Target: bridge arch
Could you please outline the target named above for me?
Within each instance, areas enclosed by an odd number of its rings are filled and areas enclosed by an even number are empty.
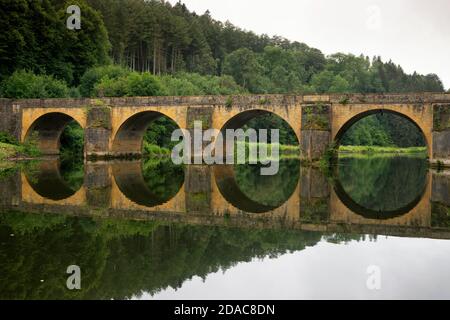
[[[259,116],[266,115],[274,115],[285,121],[295,134],[298,142],[300,141],[301,119],[301,108],[293,106],[291,107],[275,107],[257,106],[259,107],[237,108],[232,108],[229,110],[226,108],[221,108],[217,109],[214,119],[214,125],[213,127],[223,131],[227,129],[236,129],[240,128],[253,119]]]
[[[118,125],[116,130],[113,134],[112,147],[112,152],[116,154],[130,155],[135,155],[142,154],[142,150],[143,140],[146,132],[151,123],[157,119],[162,117],[166,117],[174,122],[179,129],[181,127],[177,119],[170,114],[162,111],[150,110],[145,111],[139,111],[131,115]]]
[[[333,107],[332,136],[332,141],[339,145],[345,133],[356,123],[360,120],[368,116],[376,114],[392,114],[406,119],[418,129],[424,137],[427,147],[428,156],[431,156],[432,140],[432,113],[430,113],[431,109],[423,106],[406,105],[398,106],[388,106],[361,105],[357,106],[349,106],[345,108],[337,106]]]
[[[300,139],[299,135],[300,129],[300,118],[296,119],[291,119],[286,116],[290,113],[282,114],[273,110],[258,108],[253,109],[239,110],[241,111],[229,116],[226,121],[217,122],[215,127],[219,129],[223,137],[222,144],[223,142],[223,154],[226,155],[226,130],[231,129],[235,130],[241,128],[251,120],[260,116],[267,115],[274,115],[284,121],[292,131],[295,135],[296,139],[296,145],[300,145]],[[271,134],[269,130],[268,135],[268,139]],[[217,149],[217,143],[216,146]]]
[[[31,115],[23,118],[28,120],[24,122],[24,126],[22,132],[22,141],[25,141],[36,135],[38,147],[43,154],[52,155],[56,155],[60,153],[60,138],[66,126],[73,121],[77,122],[84,130],[86,126],[86,119],[84,115],[80,115],[80,112],[66,112],[62,110],[60,111],[51,111],[44,113]]]

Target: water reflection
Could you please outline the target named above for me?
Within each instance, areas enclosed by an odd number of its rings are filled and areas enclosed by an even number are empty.
[[[114,178],[119,188],[125,196],[137,204],[149,207],[159,206],[172,198],[177,194],[184,182],[184,170],[182,166],[173,164],[170,159],[158,160],[151,159],[144,162],[139,161],[133,162],[120,162],[112,164]]]
[[[341,157],[334,173],[335,190],[341,200],[353,211],[367,218],[386,219],[400,216],[410,211],[418,204],[425,192],[428,168],[426,160],[421,157],[405,156],[365,156],[361,155],[350,157]]]
[[[238,262],[250,261],[255,257],[269,256],[273,258],[291,250],[301,250],[318,242],[322,235],[314,233],[276,230],[257,230],[194,226],[153,222],[126,221],[118,219],[105,219],[81,218],[58,215],[37,215],[17,213],[0,214],[0,256],[2,260],[0,271],[2,278],[0,285],[0,299],[46,299],[85,298],[116,299],[130,298],[143,292],[155,293],[167,287],[178,288],[185,280],[195,276],[204,277],[209,273],[229,268]],[[82,290],[71,291],[66,289],[66,267],[72,264],[78,264],[83,271]]]
[[[384,275],[389,278],[392,266],[404,268],[405,248],[415,247],[414,256],[420,256],[422,266],[433,259],[441,259],[439,263],[426,265],[430,283],[442,283],[440,267],[449,268],[450,260],[441,254],[450,248],[450,241],[418,238],[450,239],[450,172],[429,172],[422,158],[363,157],[342,159],[333,176],[326,176],[318,168],[300,167],[297,161],[281,162],[278,176],[261,177],[257,166],[174,166],[170,161],[93,163],[77,166],[49,160],[25,170],[10,171],[0,176],[0,299],[91,299],[173,297],[188,298],[233,297],[229,287],[240,288],[235,298],[271,298],[269,287],[281,298],[315,297],[343,297],[345,287],[351,287],[363,297],[375,297],[364,291],[367,263],[385,263]],[[81,291],[66,290],[66,268],[72,264],[80,265],[83,274]],[[394,289],[381,292],[379,297],[391,297],[414,290],[421,285],[407,279],[395,288],[409,288],[404,292]],[[412,262],[408,269],[416,275],[425,273]],[[380,242],[376,235],[403,236],[402,240],[390,237]],[[337,281],[321,281],[325,274]],[[330,268],[341,265],[343,269],[337,273]],[[317,287],[317,296],[307,288]],[[438,298],[449,294],[440,290]],[[397,210],[402,214],[389,215]]]
[[[319,223],[335,219],[340,215],[355,214],[367,219],[385,220],[404,216],[425,215],[428,208],[422,204],[430,201],[430,176],[425,160],[420,157],[342,157],[330,177],[317,168],[301,167],[298,160],[285,160],[280,162],[278,174],[271,176],[260,176],[260,166],[255,165],[181,166],[173,164],[170,160],[158,161],[132,161],[77,164],[61,163],[58,159],[44,161],[22,172],[25,179],[15,184],[22,184],[21,191],[23,199],[34,204],[45,203],[45,199],[66,204],[98,207],[99,202],[104,209],[138,210],[156,210],[160,212],[211,214],[267,213],[275,216],[313,223]],[[434,188],[443,203],[448,196],[440,189]],[[85,196],[71,197],[80,190]],[[435,180],[442,185],[446,179]]]
[[[217,185],[223,197],[235,207],[245,212],[252,213],[262,213],[271,211],[279,207],[287,201],[295,191],[298,183],[300,171],[300,164],[298,160],[292,159],[279,162],[279,170],[277,174],[270,176],[262,176],[260,173],[261,165],[253,165],[249,164],[232,166],[230,165],[214,166],[214,174]]]
[[[63,200],[73,195],[82,187],[84,178],[84,171],[83,162],[66,160],[61,162],[59,159],[43,160],[35,165],[26,167],[24,173],[28,182],[38,194],[45,198],[53,200]]]

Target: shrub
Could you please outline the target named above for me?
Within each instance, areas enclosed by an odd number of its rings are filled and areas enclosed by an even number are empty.
[[[84,131],[81,127],[76,121],[73,121],[67,125],[63,131],[60,138],[61,146],[61,154],[62,158],[79,158],[83,155],[84,147]]]
[[[9,133],[3,132],[0,131],[0,143],[5,143],[9,144],[18,145],[18,142],[16,138],[15,138],[11,135]]]
[[[0,92],[3,97],[10,98],[24,99],[27,98],[62,98],[69,97],[69,89],[64,81],[59,80],[47,75],[37,75],[32,72],[23,70],[19,70],[14,73],[3,81],[0,87]]]
[[[96,84],[94,90],[95,96],[100,97],[119,97],[127,95],[127,77],[121,77],[116,79],[107,77],[102,78],[100,82]]]
[[[89,69],[85,72],[80,81],[80,85],[79,89],[82,96],[87,97],[94,97],[96,93],[94,89],[97,84],[101,82],[102,79],[106,77],[110,79],[115,79],[126,76],[130,73],[130,70],[118,65],[109,65],[105,66],[102,66]]]
[[[223,76],[203,76],[199,74],[193,73],[181,73],[176,75],[176,79],[182,79],[191,83],[196,89],[195,94],[199,95],[203,94],[208,95],[225,95],[245,93],[247,91],[241,87],[236,83],[232,77],[227,75]]]
[[[126,96],[147,96],[164,95],[165,91],[159,79],[149,73],[141,73],[133,72],[127,75],[117,78],[104,77],[95,87],[94,90],[97,96],[115,97]]]
[[[127,81],[127,96],[149,96],[164,95],[165,93],[162,84],[158,78],[149,73],[137,73],[133,72],[128,76]]]
[[[145,155],[152,156],[165,156],[170,155],[171,151],[169,149],[161,147],[157,145],[152,144],[145,142],[144,143],[144,148],[143,152]]]
[[[172,96],[185,96],[200,95],[204,93],[201,90],[187,79],[171,76],[161,76],[161,82],[165,89],[167,95]]]
[[[31,136],[27,138],[23,144],[21,146],[21,152],[26,155],[33,157],[36,157],[42,154],[38,146],[38,141],[37,132],[34,132]]]

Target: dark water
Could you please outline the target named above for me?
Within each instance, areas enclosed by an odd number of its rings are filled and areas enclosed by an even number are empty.
[[[450,173],[430,171],[422,157],[359,156],[340,158],[339,165],[325,174],[320,169],[301,167],[297,160],[282,160],[277,176],[261,176],[258,165],[225,166],[175,166],[169,161],[94,163],[61,162],[55,159],[0,170],[0,299],[210,299],[214,298],[235,299],[398,298],[450,298],[450,279],[447,275],[450,261]],[[81,290],[69,290],[66,285],[69,265],[78,265],[81,271]],[[379,270],[379,287],[374,288],[367,284],[374,266]]]

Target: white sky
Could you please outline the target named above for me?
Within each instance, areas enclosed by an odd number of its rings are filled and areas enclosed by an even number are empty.
[[[210,273],[203,279],[197,276],[185,280],[179,289],[165,288],[152,296],[147,293],[135,298],[146,299],[242,299],[252,300],[279,299],[449,299],[450,295],[448,271],[450,264],[449,241],[432,239],[388,237],[378,236],[376,241],[367,240],[337,244],[321,242],[312,247],[286,254],[274,259],[266,257],[262,259],[255,258],[248,262],[241,262],[226,270]],[[368,266],[376,266],[380,270],[380,290],[371,290],[366,286],[370,274]]]
[[[380,55],[385,62],[391,59],[402,66],[406,73],[411,73],[415,70],[422,74],[437,73],[447,89],[450,85],[450,0],[281,0],[182,0],[190,10],[202,14],[208,9],[214,19],[224,21],[228,20],[237,26],[258,34],[279,35],[294,41],[298,41],[319,49],[326,54],[340,52],[358,54],[362,53],[369,56]],[[168,0],[174,4],[179,0]]]

